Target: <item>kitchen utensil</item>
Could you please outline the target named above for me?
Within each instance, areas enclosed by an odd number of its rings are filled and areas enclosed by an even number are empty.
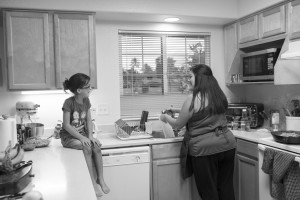
[[[148,113],[150,112],[146,111],[142,111],[142,113],[140,121],[140,126],[141,130],[145,131],[146,130],[145,123],[146,121],[147,123],[148,117]]]
[[[296,117],[300,117],[300,111],[299,100],[295,99],[293,100],[292,101],[292,102],[294,106],[294,110],[291,112],[292,116]]]
[[[296,117],[290,116],[292,117],[286,116],[286,130],[299,131],[300,131],[300,117]]]
[[[292,116],[291,112],[289,111],[290,110],[285,107],[283,107],[283,109],[285,112],[287,116]]]
[[[300,144],[300,131],[271,131],[271,133],[275,141],[280,143],[289,144]]]

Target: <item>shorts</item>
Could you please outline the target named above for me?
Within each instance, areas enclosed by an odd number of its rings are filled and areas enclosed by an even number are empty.
[[[61,145],[62,143],[63,147],[68,148],[80,150],[83,150],[83,145],[81,141],[74,137],[70,135],[71,136],[67,135],[61,135]]]

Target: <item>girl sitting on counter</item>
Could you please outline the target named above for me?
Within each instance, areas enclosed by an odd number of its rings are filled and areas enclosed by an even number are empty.
[[[93,137],[92,132],[92,126],[91,115],[90,110],[91,106],[89,98],[88,98],[91,91],[90,81],[90,77],[86,75],[81,73],[77,73],[70,77],[70,79],[66,79],[63,84],[65,91],[69,90],[75,95],[65,100],[62,108],[63,112],[63,127],[60,132],[61,142],[64,147],[74,149],[83,150],[83,151],[91,178],[97,197],[103,196],[99,185],[101,186],[103,192],[106,194],[110,192],[109,188],[106,184],[103,177],[103,166],[101,148],[101,144],[98,139]],[[97,177],[93,176],[95,171]]]

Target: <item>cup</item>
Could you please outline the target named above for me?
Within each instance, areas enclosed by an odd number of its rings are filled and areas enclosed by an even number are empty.
[[[294,117],[286,116],[286,130],[299,131],[300,131],[300,117]]]

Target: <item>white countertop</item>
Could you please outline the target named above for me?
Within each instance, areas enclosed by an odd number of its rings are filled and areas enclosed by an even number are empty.
[[[142,139],[122,140],[117,137],[115,133],[99,133],[97,136],[97,137],[100,141],[102,144],[102,148],[104,149],[120,147],[125,147],[138,146],[149,145],[158,144],[175,142],[179,142],[183,140],[183,137],[167,138],[156,138]]]
[[[100,141],[102,144],[102,149],[121,147],[139,146],[146,145],[160,144],[164,143],[177,142],[181,142],[183,139],[183,137],[167,138],[152,138],[148,139],[126,140],[121,140],[117,137],[115,133],[100,133],[96,136]],[[233,133],[235,137],[258,143],[260,138],[271,137],[271,133],[264,130],[260,130],[252,129],[249,131],[244,131],[232,130]]]
[[[34,149],[34,151],[26,151],[25,154],[24,161],[33,160],[32,169],[32,173],[34,176],[31,183],[24,190],[32,188],[32,190],[36,190],[41,192],[45,200],[69,200],[82,199],[95,200],[97,199],[93,187],[83,153],[78,150],[63,148],[59,139],[53,139],[48,147]]]
[[[257,143],[259,143],[260,139],[263,138],[272,137],[271,133],[268,130],[264,129],[252,129],[249,131],[244,131],[236,130],[232,130],[233,133],[236,138],[242,139],[250,141]]]

